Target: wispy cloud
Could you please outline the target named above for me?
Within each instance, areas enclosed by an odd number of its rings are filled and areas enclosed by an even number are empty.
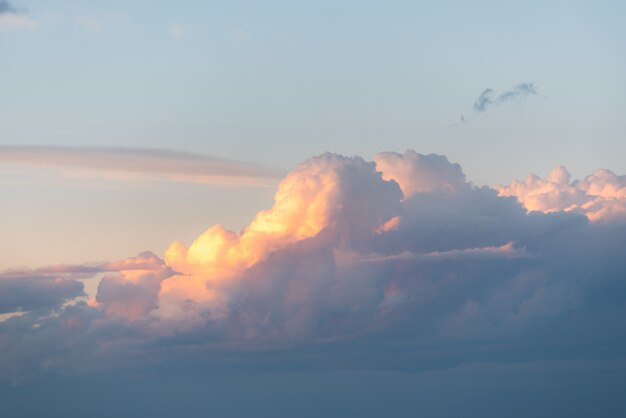
[[[495,105],[498,106],[509,102],[521,100],[531,95],[534,95],[538,93],[537,88],[531,83],[520,83],[512,89],[504,92],[494,98],[494,91],[489,88],[484,90],[474,104],[473,109],[477,112],[485,112],[490,107]]]
[[[538,89],[533,83],[525,82],[517,85],[511,89],[503,92],[498,95],[492,88],[486,88],[475,101],[473,105],[473,111],[474,115],[486,112],[489,109],[495,106],[500,106],[509,103],[519,103],[530,96],[538,94]],[[472,119],[465,115],[461,115],[460,120],[463,124],[467,123]]]
[[[275,170],[256,164],[222,159],[204,155],[180,151],[160,149],[103,147],[100,148],[51,146],[0,146],[0,165],[17,165],[61,170],[65,175],[73,177],[100,178],[123,180],[162,180],[197,183],[233,185],[271,185],[277,182],[279,173]]]
[[[0,30],[9,29],[17,29],[36,30],[38,27],[38,23],[34,20],[27,16],[25,10],[19,10],[10,2],[6,0],[0,0]]]

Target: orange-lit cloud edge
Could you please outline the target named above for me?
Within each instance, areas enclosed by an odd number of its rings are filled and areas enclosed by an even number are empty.
[[[302,163],[279,183],[272,208],[260,212],[240,234],[215,224],[188,246],[175,240],[161,258],[149,252],[118,262],[72,266],[55,266],[29,271],[4,271],[1,281],[53,277],[52,286],[66,286],[64,306],[75,297],[84,297],[75,286],[70,289],[66,283],[89,274],[103,274],[96,294],[90,297],[86,306],[113,320],[139,324],[142,334],[157,338],[214,327],[221,341],[270,341],[337,340],[383,326],[417,297],[408,278],[422,274],[412,266],[431,266],[442,263],[489,263],[493,260],[510,263],[541,256],[524,246],[525,229],[544,235],[558,219],[550,216],[569,213],[572,220],[623,225],[626,220],[626,178],[602,169],[580,181],[573,181],[564,167],[556,167],[545,180],[533,175],[522,181],[495,189],[475,187],[466,180],[460,166],[439,155],[422,155],[410,150],[405,153],[378,153],[372,162],[328,153]],[[448,332],[477,314],[465,310],[474,308],[469,304],[450,317],[443,328]],[[358,313],[369,322],[366,326],[356,319],[340,321],[328,330],[321,326],[326,311],[348,318]],[[529,212],[545,213],[547,217],[538,220],[528,217]],[[19,317],[5,309],[5,319],[12,321]],[[80,328],[81,320],[74,318],[67,326]]]

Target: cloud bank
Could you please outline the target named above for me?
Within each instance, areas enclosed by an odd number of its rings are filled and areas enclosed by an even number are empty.
[[[102,148],[43,146],[0,146],[0,164],[6,165],[48,168],[61,170],[65,175],[74,177],[101,178],[124,180],[162,180],[182,182],[234,185],[274,185],[279,178],[278,171],[258,165],[228,160],[197,154],[171,150],[134,148]]]
[[[304,162],[280,181],[272,208],[261,212],[239,233],[215,224],[188,245],[175,241],[161,258],[149,252],[121,262],[54,267],[28,272],[9,271],[5,277],[43,275],[49,279],[72,282],[90,272],[103,274],[96,297],[88,303],[58,304],[82,289],[63,290],[54,300],[29,305],[25,300],[38,294],[26,284],[19,296],[12,290],[4,307],[34,310],[0,323],[0,376],[16,380],[45,373],[103,373],[107,370],[134,370],[190,367],[211,373],[219,371],[318,369],[377,369],[410,371],[478,361],[608,358],[622,354],[626,346],[626,325],[614,319],[626,315],[626,262],[622,253],[626,245],[626,222],[613,208],[624,203],[624,178],[602,170],[582,181],[572,182],[560,167],[548,177],[497,189],[477,187],[467,181],[460,166],[439,155],[380,153],[371,161],[327,153]],[[577,204],[581,210],[566,210]]]

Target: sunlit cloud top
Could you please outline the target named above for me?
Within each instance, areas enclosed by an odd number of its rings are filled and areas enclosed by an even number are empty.
[[[534,176],[498,190],[469,183],[459,164],[450,163],[445,156],[408,151],[403,154],[388,152],[377,154],[373,161],[327,153],[303,162],[279,183],[272,208],[259,212],[240,233],[215,224],[189,244],[174,241],[161,258],[150,252],[116,262],[57,265],[31,270],[10,269],[0,274],[0,351],[0,375],[17,381],[46,373],[99,373],[132,363],[134,368],[157,364],[166,367],[183,359],[202,367],[240,370],[252,362],[258,368],[271,367],[278,352],[283,363],[308,368],[343,366],[400,369],[429,367],[429,352],[437,349],[442,363],[455,363],[458,347],[463,347],[463,361],[475,361],[485,349],[497,356],[507,356],[506,345],[521,340],[536,346],[528,355],[541,357],[555,348],[576,357],[591,338],[619,350],[625,343],[618,323],[609,327],[615,331],[598,335],[594,332],[610,323],[606,316],[624,312],[626,294],[619,283],[626,265],[621,253],[626,245],[626,221],[619,209],[624,207],[623,178],[603,169],[583,180],[571,182],[567,171],[559,166],[544,180]],[[80,282],[91,276],[100,279],[96,290],[88,295]],[[586,321],[564,326],[573,311]],[[109,150],[108,158],[126,168],[117,152]],[[391,353],[378,347],[379,340],[396,347]],[[163,154],[157,151],[157,166],[161,167]],[[75,162],[64,154],[57,162]],[[298,352],[313,349],[313,354],[303,357]],[[348,354],[354,350],[362,353],[357,359]]]

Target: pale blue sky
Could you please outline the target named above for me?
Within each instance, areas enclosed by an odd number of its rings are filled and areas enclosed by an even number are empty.
[[[177,148],[237,159],[252,160],[289,169],[301,160],[327,150],[370,157],[376,151],[414,148],[419,152],[439,152],[462,164],[469,177],[479,184],[505,182],[533,171],[542,172],[562,163],[581,176],[601,166],[626,172],[625,153],[626,31],[623,24],[626,8],[623,2],[339,2],[209,2],[115,1],[105,2],[20,0],[16,7],[25,7],[40,27],[36,30],[6,30],[0,33],[2,142],[15,144],[110,145]],[[541,94],[522,104],[495,109],[467,126],[451,128],[461,114],[470,112],[473,102],[486,87],[502,92],[522,82],[534,83]],[[493,155],[486,166],[484,153]]]
[[[116,146],[170,148],[269,165],[285,172],[306,158],[327,151],[371,158],[377,151],[414,149],[422,153],[440,153],[461,164],[468,178],[478,184],[498,185],[534,172],[543,175],[557,164],[565,164],[576,178],[602,167],[626,173],[625,77],[626,71],[626,4],[616,1],[590,2],[559,1],[499,2],[373,2],[369,1],[267,2],[222,2],[18,0],[12,4],[36,25],[36,29],[0,29],[0,145]],[[3,185],[5,222],[16,230],[28,229],[52,240],[60,231],[47,222],[38,229],[31,228],[54,204],[47,202],[33,210],[28,196],[64,195],[63,204],[80,207],[88,202],[110,202],[76,214],[77,219],[106,217],[108,207],[124,201],[128,224],[140,225],[148,211],[156,218],[167,215],[164,205],[148,204],[150,191],[140,188],[122,192],[103,188],[88,197],[83,190],[91,186],[20,179],[14,181],[5,175]],[[232,228],[242,228],[258,209],[271,204],[272,189],[257,191],[252,204],[234,205],[234,192],[206,186],[181,197],[162,187],[159,198],[204,205],[206,216],[192,217],[194,226],[221,222]],[[472,104],[486,87],[502,93],[523,82],[534,83],[539,94],[473,115]],[[177,236],[145,227],[137,234],[151,238],[157,253],[174,238],[191,239],[198,231]],[[0,265],[33,262],[21,252],[2,259]],[[60,258],[54,252],[39,263]],[[130,245],[140,251],[145,239]],[[461,113],[470,121],[460,124]]]

